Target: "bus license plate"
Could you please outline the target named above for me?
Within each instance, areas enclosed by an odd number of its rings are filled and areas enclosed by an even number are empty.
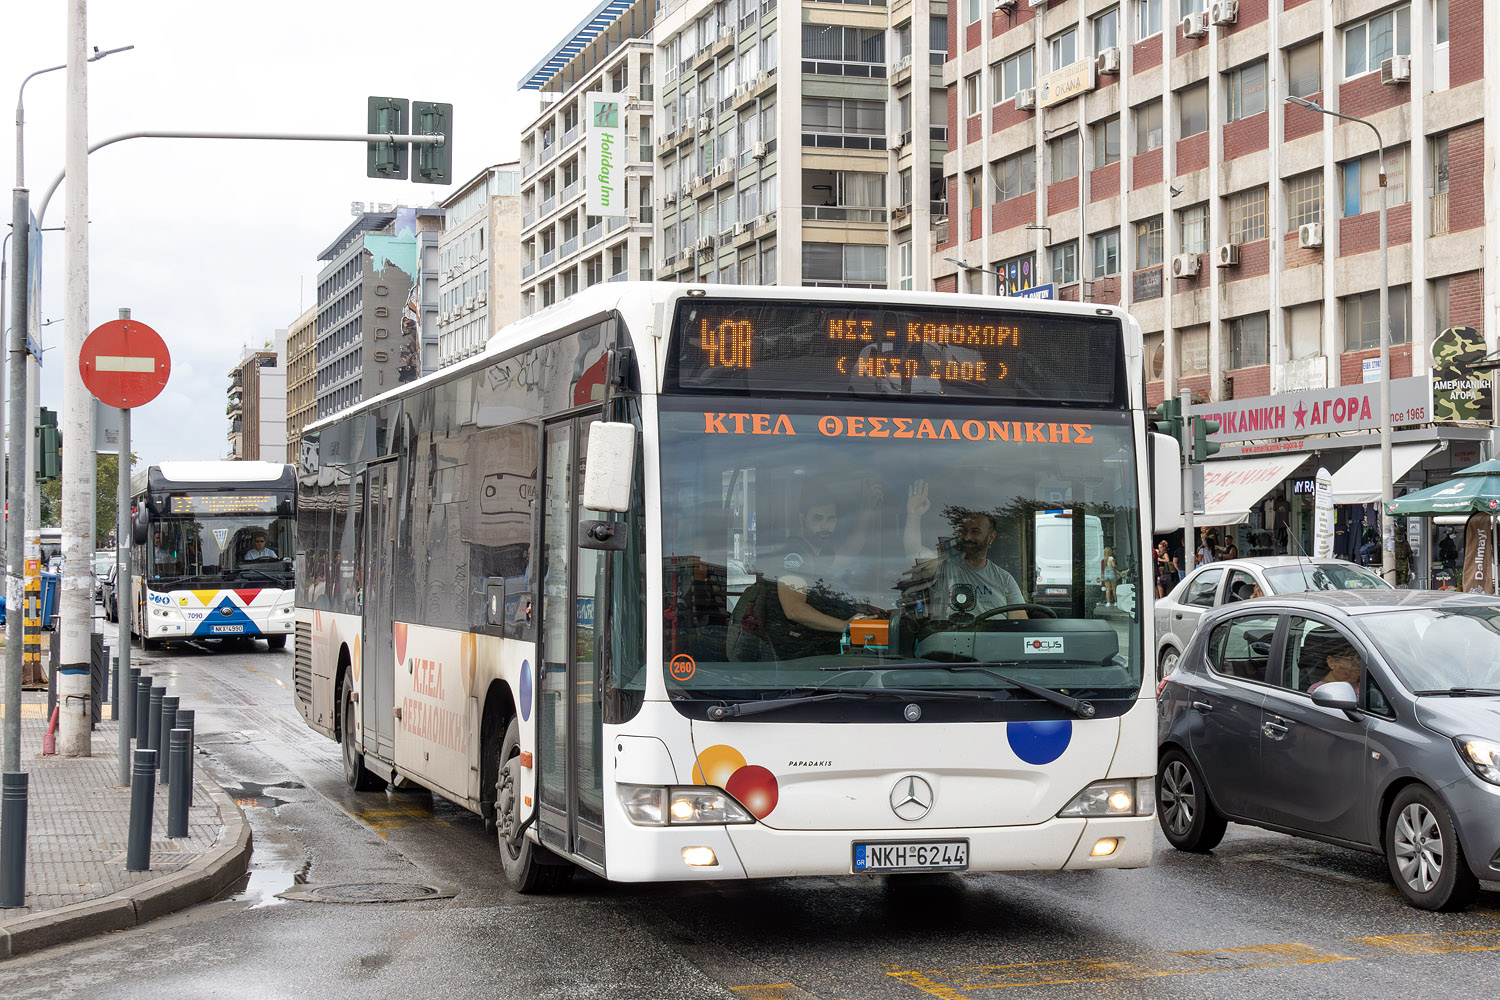
[[[913,841],[866,843],[856,842],[853,846],[854,855],[853,868],[855,873],[930,871],[960,871],[968,868],[968,841]]]
[[[232,624],[230,625],[215,625],[211,626],[211,631],[216,634],[242,634],[245,627],[241,624]]]

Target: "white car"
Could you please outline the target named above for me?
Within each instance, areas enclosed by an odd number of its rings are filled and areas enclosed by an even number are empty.
[[[1159,681],[1170,674],[1205,612],[1221,605],[1262,596],[1315,591],[1370,589],[1393,589],[1374,572],[1346,560],[1289,556],[1269,556],[1220,561],[1197,567],[1165,597],[1155,602],[1155,630]]]

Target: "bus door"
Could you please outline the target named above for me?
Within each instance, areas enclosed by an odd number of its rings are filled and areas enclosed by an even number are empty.
[[[603,864],[602,721],[599,698],[599,664],[595,651],[595,622],[603,619],[596,611],[596,582],[602,566],[602,553],[576,546],[578,519],[589,516],[581,508],[582,470],[591,418],[553,422],[544,429],[542,553],[537,752],[539,791],[538,827],[542,841],[554,850]]]
[[[392,461],[368,467],[365,487],[363,555],[364,578],[359,587],[363,620],[361,694],[365,749],[385,760],[394,760],[394,671],[393,572],[395,556],[396,464]]]

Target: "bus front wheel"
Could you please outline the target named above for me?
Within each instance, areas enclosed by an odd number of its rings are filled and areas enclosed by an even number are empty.
[[[287,636],[284,634],[267,635],[267,641],[269,650],[273,651],[285,649],[287,642]]]
[[[521,771],[518,721],[512,718],[499,745],[495,799],[495,823],[502,864],[508,883],[521,894],[550,893],[565,888],[573,876],[574,866],[517,832],[526,817],[522,815]]]

